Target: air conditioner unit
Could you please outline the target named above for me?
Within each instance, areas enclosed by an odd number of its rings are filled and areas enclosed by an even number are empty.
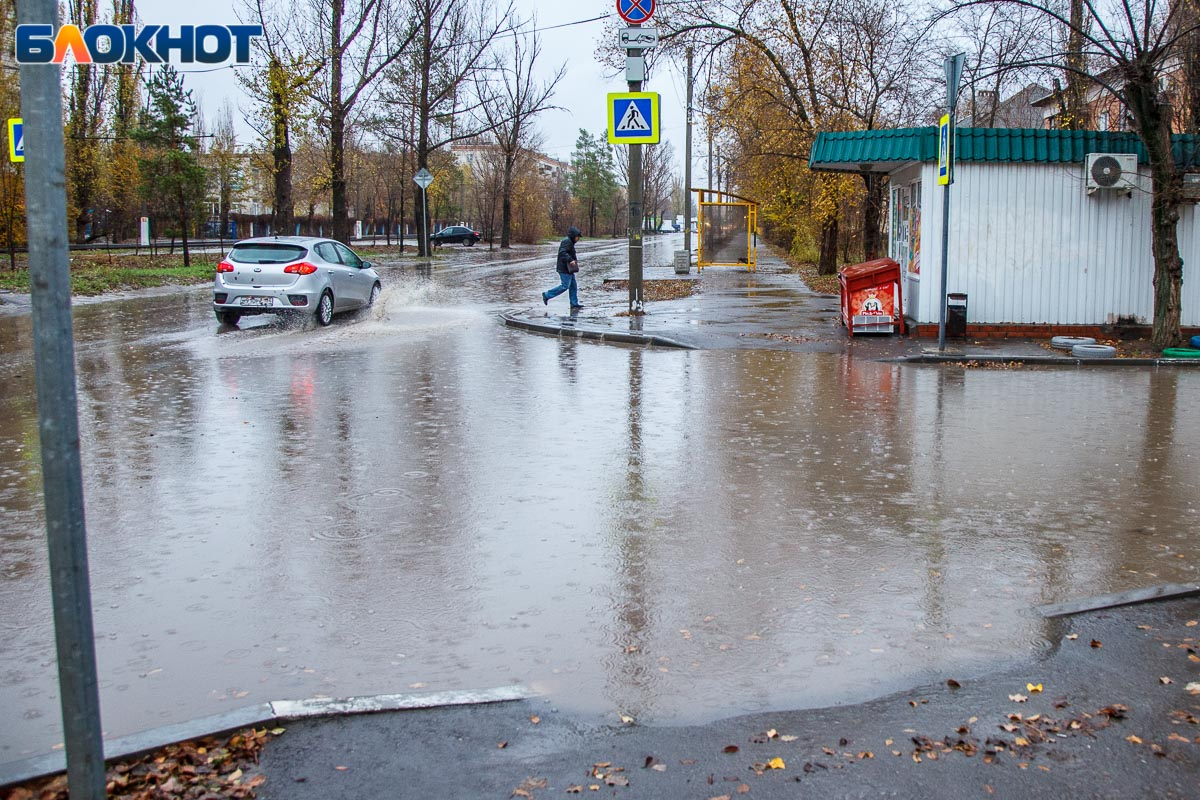
[[[1136,186],[1137,172],[1137,155],[1131,154],[1090,153],[1086,156],[1085,173],[1086,186],[1089,193],[1102,189],[1128,191]]]

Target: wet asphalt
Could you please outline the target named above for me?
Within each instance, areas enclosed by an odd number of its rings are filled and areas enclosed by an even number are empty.
[[[584,724],[542,700],[294,722],[265,749],[259,769],[267,777],[259,797],[277,800],[332,798],[478,798],[590,796],[640,798],[965,798],[1195,798],[1200,791],[1200,687],[1196,653],[1200,648],[1200,602],[1187,599],[1095,612],[1059,621],[1055,644],[1049,655],[970,680],[958,675],[865,703],[733,717],[698,726],[668,727],[616,721],[606,725]]]
[[[643,642],[636,619],[652,607],[655,581],[663,589],[686,591],[686,578],[638,577],[627,599],[614,598],[623,623],[603,633],[600,648],[615,648],[613,654],[602,655],[605,675],[626,674],[632,688],[667,687],[666,697],[676,694],[670,715],[648,709],[643,719],[635,703],[619,703],[635,715],[622,724],[616,710],[598,715],[593,709],[571,709],[570,681],[543,697],[500,704],[389,713],[287,723],[287,733],[272,741],[261,764],[267,779],[258,795],[265,798],[394,798],[394,796],[419,796],[419,798],[508,798],[508,796],[559,796],[577,791],[586,795],[635,796],[635,798],[719,798],[747,793],[749,796],[830,796],[830,798],[858,798],[858,796],[1099,796],[1099,798],[1123,798],[1123,796],[1194,796],[1200,792],[1195,747],[1200,747],[1196,697],[1186,690],[1190,682],[1200,680],[1195,659],[1196,628],[1187,623],[1200,618],[1200,605],[1192,599],[1086,614],[1065,621],[1035,623],[1021,605],[1021,573],[1033,567],[1002,555],[1007,546],[1002,539],[989,540],[990,558],[981,562],[988,582],[1000,584],[1016,603],[1007,598],[997,606],[995,620],[987,612],[995,597],[971,597],[970,579],[958,579],[953,596],[959,596],[974,622],[984,621],[984,627],[1013,628],[1013,652],[999,657],[987,647],[963,661],[945,660],[942,646],[928,638],[933,632],[952,631],[965,639],[960,627],[938,628],[915,638],[930,653],[929,669],[917,669],[919,647],[894,664],[900,672],[881,683],[864,647],[853,653],[829,650],[860,631],[847,630],[819,641],[826,668],[794,670],[795,678],[787,678],[786,661],[764,664],[760,671],[752,664],[752,650],[744,650],[735,666],[709,670],[709,679],[697,674],[691,683],[691,700],[686,686],[672,687],[662,675],[648,678],[655,666],[637,653],[637,643]],[[97,415],[95,440],[114,448],[114,455],[100,458],[113,472],[99,483],[103,486],[120,480],[120,448],[109,444],[102,425],[113,428],[112,439],[136,440],[143,431],[137,418],[155,419],[154,401],[178,403],[196,394],[211,410],[233,409],[233,423],[263,425],[245,409],[248,403],[287,417],[282,452],[311,458],[302,445],[310,433],[328,433],[349,424],[341,418],[322,421],[325,408],[347,408],[363,399],[346,380],[347,392],[322,393],[323,379],[331,374],[362,375],[367,389],[398,369],[376,347],[350,347],[349,360],[341,352],[349,346],[379,335],[379,326],[400,321],[394,306],[383,318],[337,327],[333,336],[310,337],[310,352],[291,356],[295,338],[252,326],[221,342],[224,352],[214,362],[221,374],[215,373],[207,398],[194,388],[193,371],[212,356],[208,337],[198,338],[192,332],[203,314],[203,304],[187,302],[181,331],[154,335],[154,347],[183,347],[192,357],[183,361],[156,362],[144,334],[108,308],[95,312],[100,323],[110,323],[120,332],[115,343],[107,335],[85,329],[81,341],[85,373],[105,374],[103,362],[119,362],[136,380],[144,402],[134,405],[137,416],[121,422]],[[528,281],[509,288],[509,272],[489,269],[478,276],[486,292],[495,299],[488,310],[557,327],[559,336],[580,330],[660,334],[697,350],[788,350],[859,361],[918,355],[930,345],[909,337],[846,338],[836,321],[836,298],[797,291],[796,281],[777,259],[767,258],[754,276],[740,270],[708,270],[703,276],[690,275],[705,284],[701,296],[656,304],[646,319],[619,318],[620,294],[606,293],[596,275],[585,284],[588,307],[582,314],[520,301],[532,294]],[[465,433],[446,425],[446,411],[432,410],[412,415],[419,432],[422,425],[437,434],[438,440],[413,435],[414,452],[426,452],[426,461],[396,464],[409,483],[389,489],[389,481],[366,483],[361,489],[350,482],[339,501],[348,517],[329,518],[325,527],[290,545],[317,560],[324,554],[346,554],[351,546],[361,551],[314,596],[289,587],[281,571],[271,593],[289,593],[281,598],[302,614],[318,620],[330,606],[330,596],[349,590],[355,571],[368,572],[372,551],[358,543],[363,530],[376,535],[382,520],[368,514],[362,502],[384,507],[383,513],[400,513],[414,501],[416,488],[436,476],[427,455],[438,445],[442,451],[462,455],[498,443],[477,430],[473,446]],[[629,453],[618,453],[620,462],[638,466],[654,450],[654,432],[666,428],[652,425],[656,409],[675,401],[671,391],[661,391],[649,377],[649,366],[662,365],[652,351],[646,355],[647,376],[642,374],[642,360],[628,353],[628,345],[615,344],[620,359],[579,353],[565,342],[557,355],[557,367],[528,371],[544,382],[547,378],[559,378],[570,396],[580,370],[588,378],[589,367],[623,368],[622,383],[612,397],[591,387],[595,396],[629,404],[615,429],[629,428]],[[450,656],[425,655],[425,663],[458,675],[450,681],[461,688],[482,687],[483,671],[463,668],[452,632],[420,620],[437,618],[439,603],[450,601],[435,585],[449,580],[459,590],[480,579],[466,572],[454,554],[457,542],[414,541],[413,547],[432,548],[439,556],[436,570],[420,577],[403,607],[420,609],[424,616],[413,621],[437,636],[427,640],[427,649],[448,651]],[[468,323],[441,289],[414,289],[422,294],[415,312],[404,311],[401,333],[426,336],[428,331],[449,329],[465,345],[468,338],[456,332]],[[786,444],[787,436],[773,438],[769,428],[755,429],[733,415],[737,402],[708,409],[729,415],[712,415],[712,422],[695,421],[693,435],[707,428],[722,435],[703,447],[704,452],[719,452],[727,437],[737,451],[738,443],[751,442],[755,450],[768,452]],[[769,686],[772,669],[788,687],[782,696],[804,697],[804,709],[755,716],[713,716],[713,711],[736,708],[746,685]],[[1170,558],[1190,554],[1190,538],[1184,529],[1194,512],[1190,504],[1182,505],[1177,493],[1190,491],[1190,483],[1177,479],[1176,496],[1157,504],[1171,523],[1158,535],[1170,543]],[[466,504],[437,505],[425,517],[426,530],[444,532],[454,529],[475,530],[469,521],[487,508],[487,492]],[[778,386],[802,377],[805,363],[783,353],[758,360],[758,367],[744,377]],[[786,575],[774,575],[771,562],[804,572],[804,554],[785,557],[780,550],[759,563],[736,560],[748,583],[766,575],[768,592],[784,588]],[[500,628],[485,642],[494,652],[503,652],[503,638],[519,634],[527,640],[531,633],[523,632],[547,603],[529,595],[523,606],[514,606],[511,619],[522,616],[521,624]],[[739,489],[756,493],[758,504],[785,496],[748,488],[780,464],[740,460],[728,461],[726,474],[743,475]],[[959,572],[966,572],[972,524],[986,525],[990,537],[1012,522],[1016,507],[1000,512],[1000,519],[986,519],[986,512],[966,520],[961,541],[949,539],[959,549]],[[344,439],[354,450],[335,454],[335,467],[363,462],[366,476],[380,476],[393,464],[376,460],[355,434]],[[91,398],[92,410],[123,407],[118,395],[122,375],[85,382],[85,403]],[[958,350],[958,356],[976,357],[984,351],[1001,357],[1045,355],[1040,342],[989,343]],[[133,685],[160,672],[165,657],[154,654],[155,642],[138,642],[133,649],[150,655],[132,659],[124,669]],[[392,614],[370,618],[375,613],[370,596],[351,591],[362,612],[352,626],[360,629],[410,624]],[[641,484],[655,482],[649,470],[628,468],[637,481],[607,491],[616,492],[618,506],[654,497]],[[850,382],[882,380],[882,385],[920,386],[921,380],[900,381],[894,367],[855,368],[847,372]],[[542,642],[538,663],[568,663],[568,671],[588,675],[588,669],[572,663],[570,638],[564,644]],[[403,369],[417,368],[425,371],[424,391],[431,403],[439,393],[435,390],[449,375],[442,362],[403,362]],[[274,399],[253,388],[257,368],[287,363],[278,382],[286,391]],[[1113,578],[1105,572],[1094,585],[1103,591],[1156,582],[1165,574],[1162,563],[1156,573]],[[945,510],[961,512],[959,505],[1004,503],[986,474],[972,498],[969,493]],[[811,558],[831,558],[843,567],[863,560],[854,542],[838,542]],[[151,480],[158,492],[186,479],[160,464],[158,478],[131,468],[131,485]],[[846,473],[851,480],[875,481],[895,491],[884,465],[896,454],[881,452],[875,470]],[[129,602],[143,577],[101,579],[101,589]],[[211,614],[215,602],[205,595],[193,599],[187,611],[205,617],[214,628],[210,638],[218,640],[222,615]],[[1113,512],[1085,491],[1079,506],[1085,523],[1099,524]],[[474,484],[490,488],[504,462],[475,457]],[[871,387],[819,398],[821,403],[870,404],[868,411],[887,409],[871,405]],[[1115,560],[1128,573],[1157,555],[1156,546],[1130,547],[1124,558]],[[200,494],[180,494],[187,504],[171,514],[158,510],[169,532],[175,517],[203,511],[204,497]],[[632,576],[640,576],[642,563],[670,565],[670,551],[652,559],[649,553],[623,552]],[[1157,492],[1172,476],[1151,464],[1157,456],[1143,464],[1153,483],[1135,482],[1134,492]],[[176,546],[183,558],[211,558],[207,541],[189,535]],[[856,703],[856,690],[846,691],[864,675],[871,675],[872,687],[883,687],[887,696]],[[1155,380],[1151,387],[1151,402],[1169,392],[1172,420],[1175,413],[1175,381]],[[297,692],[308,688],[302,664],[279,664]],[[636,542],[649,532],[634,517],[621,517],[626,541]],[[1130,512],[1129,522],[1115,523],[1150,536],[1154,523],[1145,523],[1146,510]],[[745,541],[758,541],[785,517],[757,519]],[[840,505],[839,494],[830,492],[826,500],[847,515],[847,525],[866,525],[850,504]],[[351,657],[360,642],[332,635],[317,637],[325,648],[347,648]],[[1107,379],[1071,381],[1082,394],[1109,392]],[[1090,586],[1084,566],[1072,564],[1072,598]],[[1042,523],[1046,499],[1034,493],[1025,523]],[[937,381],[937,403],[941,410],[943,388],[950,404],[961,378]],[[296,646],[295,639],[277,640],[268,627],[257,635],[282,652]],[[735,384],[731,393],[743,402],[763,402],[763,394]],[[226,465],[211,477],[254,480],[251,473]],[[526,349],[503,339],[507,362],[528,359]],[[7,573],[13,589],[28,574],[25,556]],[[199,652],[209,631],[186,641],[178,656]],[[528,565],[533,570],[565,570],[544,554]],[[737,524],[739,512],[721,505],[708,510],[718,512],[726,526]],[[752,708],[781,708],[767,690],[751,701]],[[497,364],[490,379],[510,392],[521,388],[507,379]],[[852,590],[865,595],[875,594],[869,575],[858,576]],[[1055,547],[1083,548],[1070,542],[1062,521],[1049,521],[1050,531],[1062,531],[1063,539]],[[1163,459],[1181,441],[1170,437],[1152,446]],[[876,627],[886,631],[886,603],[869,613]],[[663,261],[649,267],[646,277],[673,277]],[[724,363],[723,370],[750,362],[733,357],[707,363],[709,370]],[[167,567],[167,558],[150,559],[150,582]],[[469,554],[466,563],[474,572],[493,555]],[[784,467],[787,479],[806,484],[814,476]],[[133,525],[140,512],[131,508],[120,512],[119,525]],[[252,658],[236,648],[224,653],[224,663]],[[940,469],[978,469],[969,459],[942,465]],[[304,482],[286,500],[304,507]],[[938,663],[961,663],[952,674],[936,675]],[[136,553],[136,542],[118,540],[126,559]],[[1191,559],[1170,565],[1185,579],[1190,571]],[[499,419],[517,425],[516,407],[504,410]],[[898,455],[920,462],[920,446]],[[587,614],[565,616],[586,626],[593,622]],[[895,603],[896,618],[903,620],[912,610]],[[671,724],[694,716],[710,721],[698,724]],[[682,622],[702,637],[696,617]],[[11,633],[29,639],[31,630],[13,626]],[[708,486],[721,480],[722,469],[712,469]],[[870,558],[888,558],[888,548],[874,549]],[[1055,564],[1038,581],[1054,582]],[[468,357],[470,368],[484,367],[481,357]],[[166,429],[169,438],[181,439],[182,428]],[[449,419],[474,403],[449,408]],[[954,431],[954,420],[938,422],[938,428]],[[28,448],[28,436],[6,438]],[[590,242],[598,255],[613,247]],[[858,688],[865,696],[875,697],[878,688]],[[1043,684],[1043,692],[1031,693],[1026,684]],[[787,600],[804,601],[803,587]],[[367,401],[383,402],[383,393],[366,396]],[[779,769],[769,769],[770,759],[783,759]],[[674,508],[686,528],[689,514]],[[689,713],[680,709],[689,702],[700,710]],[[275,672],[276,663],[265,661],[266,673]],[[228,354],[247,356],[240,363],[228,359]],[[1025,694],[1028,699],[1018,704],[1011,694]],[[513,511],[512,523],[529,522]],[[531,481],[539,480],[537,469],[525,475]],[[429,350],[432,355],[446,355],[444,347]],[[802,461],[812,461],[815,452],[805,451]],[[541,590],[541,582],[517,578]],[[217,578],[220,564],[212,563],[212,578]],[[930,572],[936,565],[936,553],[930,553]],[[335,682],[317,688],[336,692]],[[240,686],[229,688],[227,695],[241,694]],[[832,697],[835,706],[821,703],[821,697]],[[1042,592],[1066,600],[1052,588]],[[585,661],[597,650],[589,643]],[[569,504],[557,504],[557,511],[570,510]],[[428,608],[420,600],[421,592],[428,595]],[[1003,415],[1003,397],[994,411]],[[300,571],[292,578],[315,578]],[[1000,383],[985,381],[995,393]],[[949,687],[947,680],[959,681],[960,688]],[[287,569],[300,570],[301,558]],[[7,365],[7,373],[19,371],[19,366]],[[497,497],[503,492],[503,481],[497,483]],[[251,445],[244,432],[239,443]],[[517,585],[518,596],[530,588]],[[272,548],[271,558],[280,558],[280,552]],[[894,693],[895,686],[914,686]],[[253,603],[253,590],[244,599]],[[1026,725],[1028,717],[1043,715]]]

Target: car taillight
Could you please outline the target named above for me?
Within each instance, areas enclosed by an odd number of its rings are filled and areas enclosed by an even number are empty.
[[[481,235],[482,234],[478,231],[475,231],[473,232],[476,237],[480,237]]]
[[[318,267],[307,262],[302,262],[289,265],[282,270],[287,274],[309,275],[318,271]]]
[[[227,261],[221,261],[217,266],[216,271],[219,273],[226,273],[234,271],[234,266]]]

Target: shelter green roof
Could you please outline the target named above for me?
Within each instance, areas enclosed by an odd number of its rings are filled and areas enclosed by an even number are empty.
[[[1115,132],[963,127],[956,129],[956,162],[1082,163],[1091,152],[1138,154],[1140,163],[1146,163],[1146,153],[1135,133]],[[819,134],[811,151],[809,165],[813,170],[830,170],[887,172],[909,163],[934,161],[937,157],[937,128],[927,127],[881,130],[829,132]],[[1173,135],[1171,139],[1176,162],[1189,167],[1200,167],[1200,137],[1193,135]]]

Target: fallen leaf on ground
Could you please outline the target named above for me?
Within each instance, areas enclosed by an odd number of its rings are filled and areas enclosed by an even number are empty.
[[[961,684],[956,680],[952,679],[948,679],[946,683],[947,683],[948,687],[952,689],[957,689],[961,688]]]
[[[1070,634],[1066,636],[1067,641],[1068,640],[1076,640],[1079,638],[1079,634]]]
[[[727,745],[723,750],[724,753],[731,754],[739,752],[739,747],[735,745]]]
[[[1027,690],[1031,693],[1039,693],[1043,691],[1043,683],[1032,684],[1034,683],[1027,683]]]
[[[1135,735],[1131,735],[1126,737],[1126,741],[1135,744],[1142,744],[1143,740],[1139,737]]]
[[[1166,676],[1159,677],[1159,682],[1164,685],[1168,685],[1173,683],[1172,679]]]
[[[535,725],[540,723],[541,720],[539,716],[535,715],[534,715],[530,717],[530,722]]]
[[[776,757],[767,762],[767,767],[771,769],[785,769],[786,765],[782,758]]]
[[[1009,699],[1014,702],[1023,703],[1027,701],[1028,697],[1024,695],[1018,693],[1009,695]]]
[[[1090,641],[1090,646],[1094,649],[1098,649],[1102,647],[1102,642],[1094,639]]]

